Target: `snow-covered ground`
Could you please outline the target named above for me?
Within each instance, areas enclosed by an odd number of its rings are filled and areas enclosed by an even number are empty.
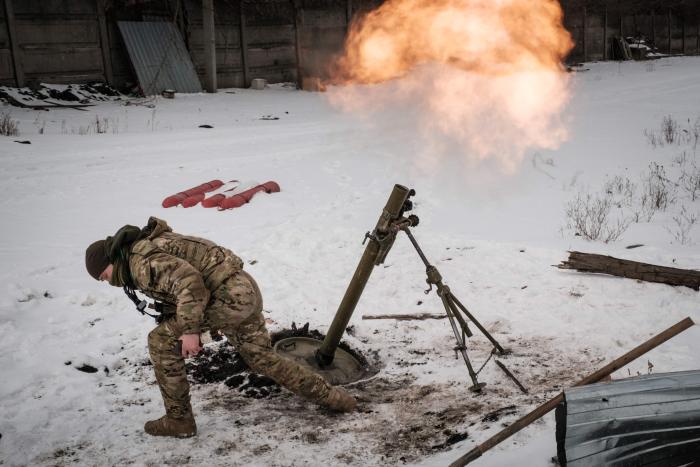
[[[598,194],[616,175],[631,180],[638,190],[610,214],[624,220],[639,210],[642,180],[652,161],[661,165],[672,183],[700,161],[700,149],[687,142],[654,147],[643,131],[659,133],[663,117],[670,116],[686,129],[700,116],[700,57],[686,57],[643,63],[594,63],[572,77],[573,97],[565,116],[571,138],[557,150],[531,149],[514,174],[466,164],[456,151],[432,155],[404,112],[367,118],[341,112],[329,104],[326,95],[277,86],[264,90],[221,90],[217,95],[182,95],[169,99],[104,102],[85,110],[34,111],[2,106],[21,125],[19,137],[0,137],[0,368],[0,465],[265,465],[392,464],[445,465],[586,373],[687,316],[698,319],[698,291],[553,268],[574,249],[683,268],[696,268],[700,262],[700,229],[693,225],[680,242],[679,212],[699,215],[700,203],[671,183],[674,201],[647,222],[632,223],[616,242],[586,242],[567,227],[566,206],[580,193]],[[144,421],[162,415],[161,400],[147,361],[146,336],[153,323],[138,314],[121,291],[93,281],[84,269],[84,247],[127,224],[143,225],[151,214],[167,220],[176,231],[207,237],[236,251],[261,286],[272,331],[307,322],[323,332],[329,324],[361,254],[363,234],[374,226],[394,182],[416,189],[415,212],[422,221],[413,233],[454,292],[513,355],[502,359],[532,392],[524,397],[491,361],[479,376],[487,385],[485,395],[471,395],[465,366],[453,353],[454,339],[447,320],[395,322],[360,319],[363,314],[441,312],[436,294],[425,295],[424,269],[407,239],[399,237],[385,264],[375,271],[350,324],[355,328],[347,343],[380,360],[382,369],[374,379],[348,388],[360,401],[360,412],[335,416],[284,392],[266,399],[249,399],[220,383],[192,387],[200,435],[188,440],[153,439],[141,432]],[[160,207],[163,197],[215,178],[279,182],[282,192],[257,196],[250,205],[230,211]],[[551,415],[489,452],[472,465],[548,465],[556,452]],[[615,374],[616,378],[647,372],[651,362],[655,373],[698,368],[700,332],[694,327]],[[469,341],[470,355],[479,367],[491,351],[487,341],[478,335]],[[441,448],[451,435],[468,433],[466,440]],[[84,363],[100,369],[95,374],[75,370]],[[513,408],[484,421],[485,414],[509,406]]]

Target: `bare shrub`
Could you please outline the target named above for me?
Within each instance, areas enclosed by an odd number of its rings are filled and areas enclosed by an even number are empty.
[[[642,213],[649,222],[657,211],[665,211],[669,205],[674,201],[675,191],[675,185],[667,178],[665,170],[662,165],[652,162],[649,167],[649,172],[643,175],[642,180],[641,207]]]
[[[11,119],[11,115],[8,111],[7,113],[3,112],[0,116],[0,135],[9,136],[19,136],[19,121]]]
[[[100,119],[99,116],[95,116],[94,129],[96,134],[106,134],[109,127],[109,122],[107,118]]]
[[[673,161],[678,164],[681,173],[678,179],[678,186],[685,192],[692,202],[694,202],[700,198],[700,167],[694,159],[690,159],[685,151],[684,151]]]
[[[668,144],[672,144],[678,140],[679,130],[679,126],[677,121],[670,115],[663,118],[661,128],[661,134],[664,140]]]
[[[698,219],[697,213],[689,212],[683,204],[679,213],[672,218],[675,224],[673,228],[666,228],[674,237],[676,241],[683,245],[691,244],[691,239],[690,232]]]
[[[630,207],[634,204],[634,198],[636,190],[636,186],[629,178],[620,176],[618,175],[609,180],[606,181],[603,189],[606,194],[612,196],[613,202],[618,208],[622,208],[623,206]]]
[[[647,142],[655,149],[658,147],[663,147],[664,143],[663,139],[661,135],[652,130],[645,129],[644,134],[647,139]]]
[[[588,240],[600,240],[606,243],[617,240],[629,226],[630,220],[622,218],[612,219],[611,210],[614,204],[613,196],[607,193],[600,196],[595,196],[588,193],[579,192],[574,200],[569,202],[566,209],[567,227],[575,231],[579,235]]]
[[[659,131],[644,129],[644,135],[648,142],[653,148],[662,147],[668,144],[684,145],[691,146],[695,151],[700,141],[700,116],[693,123],[689,118],[683,126],[671,116],[665,116],[662,121],[661,126]]]
[[[71,127],[70,130],[67,128],[65,120],[63,120],[61,130],[63,134],[76,134],[80,135],[101,134],[107,133],[111,130],[112,133],[118,133],[119,123],[118,117],[113,120],[109,118],[101,118],[96,114],[94,121],[85,126]]]

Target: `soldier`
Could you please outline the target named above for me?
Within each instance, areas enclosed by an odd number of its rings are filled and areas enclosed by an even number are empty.
[[[189,385],[186,376],[184,359],[196,355],[201,350],[200,333],[208,329],[213,335],[220,332],[226,336],[253,371],[266,375],[296,394],[336,411],[347,412],[356,408],[356,400],[341,388],[332,386],[316,373],[276,354],[272,348],[262,313],[262,298],[256,282],[243,268],[243,262],[229,250],[202,238],[177,234],[162,220],[152,217],[143,229],[128,225],[123,227],[112,237],[94,242],[86,249],[86,268],[93,278],[122,288],[137,304],[136,289],[160,303],[165,310],[174,310],[171,314],[164,313],[159,325],[148,334],[148,346],[156,377],[164,402],[166,414],[159,419],[147,422],[144,428],[148,434],[156,436],[190,437],[196,435],[196,426],[190,403]]]

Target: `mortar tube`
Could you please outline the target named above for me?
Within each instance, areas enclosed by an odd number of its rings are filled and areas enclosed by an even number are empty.
[[[315,354],[316,361],[321,368],[329,366],[333,361],[335,352],[352,315],[373,270],[380,252],[381,246],[375,236],[370,236],[368,244],[361,258],[324,340],[321,346]],[[409,189],[397,183],[394,187],[375,229],[375,234],[384,234],[386,229],[390,227],[391,221],[398,219],[401,215],[404,204],[409,195]]]
[[[320,367],[328,367],[333,361],[335,352],[339,343],[372,272],[374,268],[374,262],[379,250],[379,244],[376,240],[370,239],[358,265],[351,281],[339,306],[338,310],[322,344],[316,354],[316,360]]]

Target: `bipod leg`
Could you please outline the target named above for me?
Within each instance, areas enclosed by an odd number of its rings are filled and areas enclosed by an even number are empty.
[[[455,316],[452,312],[447,294],[440,294],[440,296],[444,306],[458,345],[457,350],[459,350],[467,367],[469,375],[474,385],[468,389],[473,392],[481,392],[482,387],[484,387],[486,383],[479,383],[467,353],[465,343],[461,336],[460,330],[455,321]]]
[[[447,303],[455,318],[458,322],[464,333],[468,337],[472,337],[473,335],[466,321],[461,315],[459,310],[453,301],[453,297],[447,286],[442,286],[445,291],[444,293],[447,297]]]
[[[479,322],[474,317],[466,308],[452,293],[448,291],[451,300],[467,317],[482,333],[494,346],[500,355],[504,355],[508,353]]]

